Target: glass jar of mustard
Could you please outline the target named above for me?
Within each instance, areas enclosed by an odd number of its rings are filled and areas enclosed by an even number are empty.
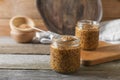
[[[79,22],[78,21],[75,32],[76,37],[80,38],[80,40],[81,48],[85,50],[94,50],[98,47],[99,39],[99,23],[95,21],[87,20],[83,20]]]
[[[51,45],[50,52],[50,60],[51,68],[57,72],[64,73],[71,73],[77,71],[80,67],[80,42],[79,38],[78,38],[74,36],[70,36],[64,35],[65,36],[61,36],[53,39],[53,41]]]

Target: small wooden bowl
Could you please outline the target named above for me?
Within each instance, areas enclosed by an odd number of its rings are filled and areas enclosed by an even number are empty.
[[[16,42],[23,43],[31,42],[33,38],[35,35],[35,30],[31,28],[33,27],[30,26],[35,26],[34,22],[33,21],[33,20],[28,17],[24,16],[17,16],[13,17],[10,21],[10,23],[11,33],[10,31],[11,36]],[[29,26],[29,28],[20,28],[21,24],[22,25],[25,24]]]

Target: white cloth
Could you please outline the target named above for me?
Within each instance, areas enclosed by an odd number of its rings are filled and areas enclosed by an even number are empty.
[[[120,42],[120,19],[115,19],[117,20],[106,21],[108,22],[102,22],[100,25],[100,40],[108,42],[115,44],[119,44]]]
[[[47,31],[45,32],[36,32],[36,36],[34,40],[32,41],[38,43],[39,43],[39,42],[44,44],[48,44],[52,43],[52,41],[53,37],[58,36],[60,35],[53,32]]]

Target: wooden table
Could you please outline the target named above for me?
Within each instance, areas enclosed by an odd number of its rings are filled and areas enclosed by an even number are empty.
[[[0,69],[0,80],[120,80],[120,61],[118,60],[119,61],[115,61],[107,63],[97,65],[93,66],[81,66],[80,70],[78,72],[71,74],[60,74],[53,71],[49,69],[27,69],[29,70],[21,69]],[[6,41],[4,40],[2,41],[7,42],[7,39]],[[6,52],[5,56],[7,54]],[[48,54],[47,52],[46,54]]]
[[[51,70],[5,70],[7,69],[3,70],[0,70],[0,80],[120,80],[120,61],[114,61],[116,62],[112,62],[99,65],[88,67],[84,67],[82,66],[78,72],[73,74],[66,75],[64,74],[60,74],[55,72]]]

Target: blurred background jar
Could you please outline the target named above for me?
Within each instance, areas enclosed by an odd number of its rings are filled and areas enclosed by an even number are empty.
[[[71,73],[77,71],[80,67],[80,42],[79,38],[78,38],[74,36],[70,36],[64,35],[66,36],[62,36],[54,38],[52,44],[51,43],[50,56],[50,60],[51,68],[56,71],[62,73]]]
[[[94,50],[98,47],[99,41],[99,23],[97,21],[87,20],[83,20],[81,21],[80,21],[77,23],[75,35],[79,38],[80,38],[80,40],[81,48],[85,50]]]

